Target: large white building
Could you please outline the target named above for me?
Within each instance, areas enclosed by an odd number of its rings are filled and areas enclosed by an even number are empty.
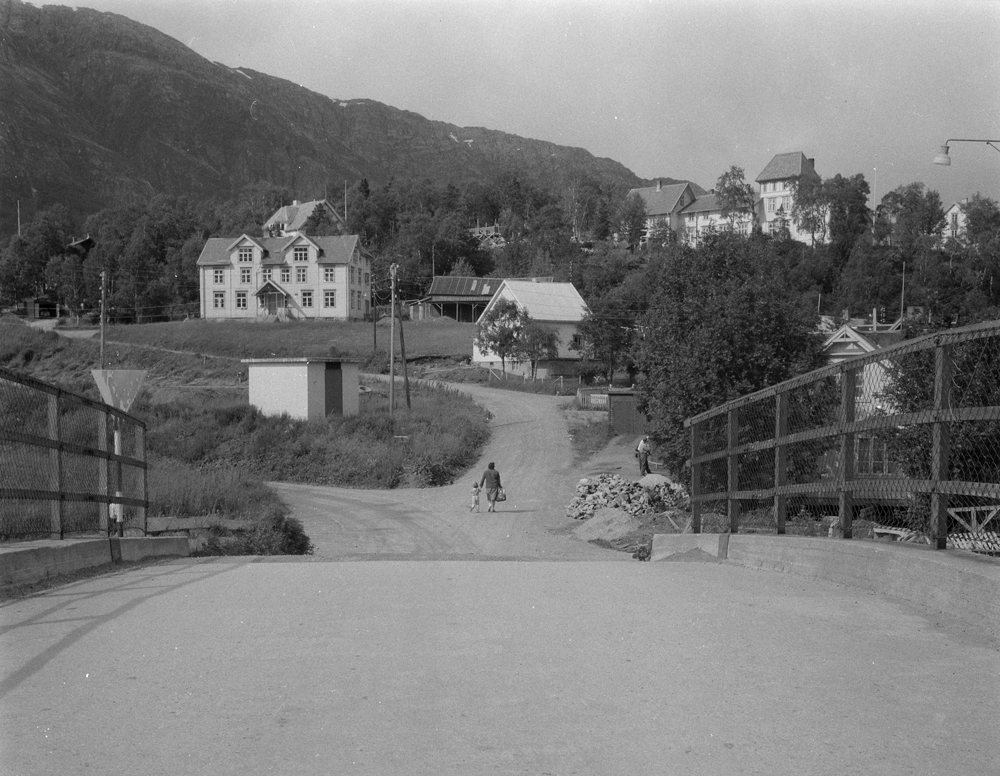
[[[756,179],[759,189],[754,214],[738,215],[733,222],[723,216],[714,190],[704,194],[696,194],[692,184],[685,182],[663,185],[658,181],[655,186],[633,189],[628,193],[640,196],[646,206],[647,220],[643,242],[654,234],[672,234],[675,239],[697,246],[706,237],[716,232],[733,230],[742,234],[751,234],[755,220],[764,233],[772,234],[787,226],[792,239],[811,242],[814,235],[798,230],[792,219],[793,195],[792,184],[795,179],[810,178],[821,180],[814,167],[814,160],[799,152],[776,154]]]
[[[346,320],[363,319],[370,311],[371,262],[356,235],[310,236],[303,231],[305,222],[316,207],[329,207],[323,200],[283,207],[265,224],[265,238],[245,234],[234,238],[209,238],[198,259],[201,317],[207,319],[315,319]],[[335,229],[343,224],[335,213],[330,217]]]

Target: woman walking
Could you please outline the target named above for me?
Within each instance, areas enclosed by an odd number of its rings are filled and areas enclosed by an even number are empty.
[[[501,486],[500,473],[496,470],[494,462],[490,462],[483,474],[479,484],[481,488],[485,486],[488,504],[487,512],[496,512],[496,499]]]

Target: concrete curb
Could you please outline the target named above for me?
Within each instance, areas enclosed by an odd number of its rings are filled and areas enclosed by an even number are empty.
[[[917,545],[896,543],[807,537],[728,534],[658,534],[653,537],[651,560],[666,560],[699,549],[718,559],[748,567],[813,577],[887,596],[955,617],[1000,638],[1000,561],[961,550],[937,551]]]
[[[0,586],[29,584],[80,570],[122,561],[132,562],[154,557],[189,556],[190,552],[187,537],[128,537],[122,538],[114,537],[109,539],[59,540],[48,540],[21,543],[0,547]]]

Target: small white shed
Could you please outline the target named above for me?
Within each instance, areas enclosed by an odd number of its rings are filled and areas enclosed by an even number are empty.
[[[242,363],[248,364],[249,402],[267,416],[286,414],[293,418],[313,420],[325,418],[328,414],[355,415],[359,412],[359,366],[357,362],[338,359],[304,357],[291,358],[244,359]]]

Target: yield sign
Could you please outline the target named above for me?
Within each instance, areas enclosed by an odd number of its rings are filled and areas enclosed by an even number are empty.
[[[92,370],[92,374],[99,389],[101,396],[105,403],[125,412],[129,410],[140,388],[146,374],[146,370]]]

